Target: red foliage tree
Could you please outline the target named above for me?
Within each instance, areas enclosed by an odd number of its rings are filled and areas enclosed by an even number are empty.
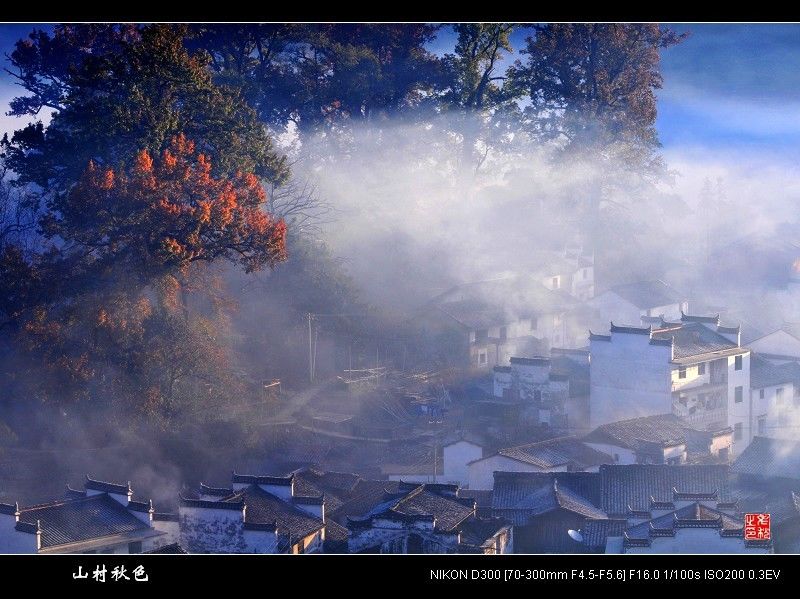
[[[133,164],[116,168],[106,167],[90,162],[82,178],[65,197],[59,199],[42,227],[48,236],[61,238],[87,258],[86,267],[109,265],[118,270],[123,264],[146,281],[153,277],[180,270],[197,261],[212,262],[221,258],[237,262],[248,272],[256,271],[285,259],[285,222],[273,218],[263,208],[267,196],[255,175],[238,172],[233,177],[214,177],[210,160],[183,135],[175,136],[160,156],[153,157],[145,149],[139,152]]]

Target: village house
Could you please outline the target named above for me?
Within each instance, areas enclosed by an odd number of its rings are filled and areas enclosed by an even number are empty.
[[[674,490],[671,502],[653,503],[653,518],[625,528],[621,537],[607,537],[605,553],[644,554],[707,554],[712,553],[735,554],[764,554],[774,552],[771,539],[757,540],[744,540],[744,516],[738,511],[736,502],[720,502],[718,493],[685,493]]]
[[[673,414],[662,414],[620,421],[599,426],[581,440],[589,446],[612,456],[613,463],[622,464],[681,464],[689,462],[696,463],[717,461],[725,464],[730,457],[733,433],[729,427],[716,430],[700,430],[692,428]]]
[[[623,326],[612,323],[609,334],[590,334],[591,365],[590,370],[590,421],[592,428],[612,422],[643,416],[673,413],[695,429],[716,430],[729,426],[734,430],[733,455],[747,445],[741,435],[742,425],[747,416],[745,399],[750,390],[750,350],[741,346],[739,328],[720,325],[718,316],[694,316],[682,314],[680,322],[663,322],[658,326]]]
[[[605,551],[607,538],[621,537],[627,529],[683,507],[674,503],[676,494],[697,501],[699,496],[712,498],[724,506],[732,503],[728,466],[722,465],[601,465],[598,472],[565,472],[543,473],[517,472],[495,472],[492,509],[493,516],[507,518],[514,526],[515,550],[519,552],[548,553],[576,553]],[[578,538],[569,535],[569,530],[581,532]]]
[[[162,522],[155,520],[152,502],[134,500],[130,484],[109,483],[92,479],[87,476],[83,491],[69,488],[62,499],[25,507],[0,503],[0,553],[100,553],[104,554],[137,553],[154,549],[171,542],[170,534],[160,529]]]
[[[800,323],[784,323],[782,327],[764,335],[759,336],[748,343],[748,347],[766,360],[777,363],[781,363],[800,360]]]
[[[800,465],[800,441],[787,439],[778,439],[756,436],[732,465],[731,470],[734,477],[733,489],[739,501],[742,511],[753,513],[770,513],[771,523],[776,553],[800,553]]]
[[[179,509],[181,545],[192,553],[322,553],[326,527],[325,496],[303,496],[296,492],[294,475],[283,477],[244,475],[233,473],[231,488],[210,487],[202,484],[196,497],[180,497]]]
[[[484,553],[499,554],[513,552],[513,542],[512,529],[509,523],[499,518],[479,518],[476,514],[476,503],[474,499],[459,497],[458,485],[400,483],[395,493],[386,493],[363,517],[347,517],[347,527],[350,532],[348,544],[350,553]]]
[[[562,289],[578,300],[583,301],[590,300],[594,295],[594,257],[579,247],[568,247],[563,252],[545,251],[537,252],[529,256],[530,262],[540,264],[532,268],[531,275],[535,277],[548,289]]]
[[[514,447],[500,449],[491,455],[474,460],[467,464],[469,489],[493,489],[494,473],[498,471],[511,472],[536,472],[597,471],[600,465],[614,462],[610,455],[593,448],[573,437],[562,437]]]
[[[616,286],[598,294],[587,303],[592,315],[591,327],[598,328],[610,321],[621,323],[637,324],[641,322],[642,317],[650,317],[663,318],[667,320],[676,320],[680,318],[682,313],[688,312],[688,301],[683,295],[665,282],[658,280],[652,281],[642,281]]]
[[[417,323],[427,332],[431,346],[447,352],[456,365],[486,370],[496,365],[507,365],[511,356],[540,354],[552,346],[570,346],[577,342],[572,327],[568,322],[567,315],[577,304],[577,300],[560,287],[548,288],[532,276],[514,276],[456,286],[434,298],[418,312]]]
[[[800,414],[800,365],[796,362],[786,362],[778,364],[765,359],[761,355],[754,352],[751,358],[751,387],[747,403],[744,407],[745,417],[740,421],[739,433],[744,443],[749,444],[755,436],[780,437],[794,436],[795,431],[794,427],[796,415]]]

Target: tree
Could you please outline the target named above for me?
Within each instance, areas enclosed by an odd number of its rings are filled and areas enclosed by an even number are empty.
[[[265,127],[237,90],[213,84],[208,68],[208,56],[204,53],[190,54],[182,44],[187,28],[175,25],[124,26],[96,25],[64,25],[56,27],[52,35],[36,30],[28,39],[19,41],[10,57],[13,75],[29,95],[12,100],[12,113],[35,115],[45,106],[55,111],[46,129],[41,122],[31,124],[4,140],[7,166],[18,174],[18,184],[34,183],[51,196],[66,193],[81,175],[90,160],[102,168],[130,160],[140,149],[158,154],[175,134],[183,134],[192,139],[215,166],[215,174],[245,171],[270,180],[280,180],[287,175],[284,159],[275,149]]]
[[[99,268],[125,269],[129,276],[135,272],[146,285],[153,278],[169,272],[180,272],[195,261],[212,262],[221,258],[237,262],[248,272],[271,266],[285,258],[285,225],[262,210],[267,196],[255,175],[238,172],[232,177],[214,177],[211,160],[183,135],[177,135],[155,160],[147,150],[141,150],[131,165],[118,168],[101,167],[91,162],[78,183],[66,194],[57,197],[52,204],[52,209],[41,223],[48,238],[58,237],[66,242],[64,252],[80,252],[84,269],[94,273]]]
[[[438,27],[426,24],[368,24],[296,25],[265,24],[261,25],[205,25],[196,27],[190,45],[208,52],[211,58],[210,64],[220,82],[236,84],[265,121],[278,130],[284,130],[291,121],[303,135],[347,129],[354,123],[363,122],[377,123],[384,119],[400,115],[408,116],[430,96],[440,77],[439,60],[424,47],[434,36]]]
[[[661,88],[662,78],[659,70],[660,50],[677,44],[683,37],[656,24],[548,24],[535,26],[535,34],[527,39],[527,46],[522,52],[528,58],[517,62],[511,72],[513,87],[523,90],[529,99],[529,105],[524,109],[525,119],[531,130],[543,141],[555,141],[561,149],[585,155],[605,154],[609,161],[648,173],[660,173],[663,165],[655,152],[659,145],[655,127],[656,103],[655,90]]]
[[[455,123],[445,123],[455,127],[456,132],[461,136],[462,170],[468,181],[483,165],[492,149],[503,144],[510,130],[508,115],[518,112],[510,88],[503,85],[506,79],[505,73],[500,69],[503,59],[513,51],[509,37],[516,26],[503,23],[456,24],[453,29],[457,35],[455,51],[444,58],[444,68],[446,75],[445,88],[439,97],[440,107],[445,115],[456,115]]]

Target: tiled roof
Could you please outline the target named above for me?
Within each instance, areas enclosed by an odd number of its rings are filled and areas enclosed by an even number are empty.
[[[575,437],[563,437],[510,448],[500,449],[497,454],[545,469],[569,464],[577,469],[585,469],[602,464],[613,462],[613,458],[586,445]]]
[[[131,492],[130,483],[124,484],[106,482],[92,479],[87,475],[86,477],[85,488],[105,492],[125,495]]]
[[[608,537],[622,537],[627,525],[627,519],[587,519],[581,530],[584,544],[589,552],[605,552],[606,542]]]
[[[582,439],[586,442],[614,445],[634,449],[638,448],[641,441],[652,443],[665,444],[684,443],[686,438],[685,426],[674,414],[663,414],[636,418],[609,423],[599,426]]]
[[[127,507],[131,511],[133,511],[145,513],[149,513],[153,508],[151,500],[146,502],[144,501],[136,501],[130,500]]]
[[[234,471],[232,478],[232,482],[236,484],[246,484],[291,486],[293,479],[293,474],[287,477],[269,476],[238,474]]]
[[[684,493],[706,493],[717,491],[721,501],[729,501],[731,497],[729,485],[729,467],[724,465],[606,465],[600,466],[600,475],[602,487],[601,505],[610,516],[625,516],[631,508],[635,510],[649,510],[651,501],[673,501],[673,488]]]
[[[74,489],[67,485],[64,497],[67,499],[81,498],[86,496],[86,490],[80,490]]]
[[[236,501],[208,500],[202,500],[184,497],[179,495],[180,506],[191,508],[213,509],[228,510],[233,511],[237,510],[241,511],[244,507],[244,501],[240,499]]]
[[[698,322],[687,322],[682,324],[669,326],[665,328],[652,330],[652,338],[666,340],[673,339],[674,358],[678,359],[726,350],[737,349],[737,344]]]
[[[149,551],[141,552],[147,554],[187,554],[187,551],[178,543],[171,543],[173,544],[164,545],[158,548]]]
[[[609,290],[639,308],[644,309],[660,307],[682,302],[685,298],[673,288],[664,282],[659,280],[641,281],[614,287]]]
[[[12,504],[0,503],[0,514],[15,515],[19,508],[18,504]]]
[[[462,543],[479,547],[494,537],[497,533],[510,526],[510,522],[502,518],[470,518],[460,527],[461,541]]]
[[[592,496],[599,495],[591,488],[599,483],[598,473],[535,473],[497,472],[494,478],[493,509],[496,514],[506,516],[517,524],[525,524],[530,516],[546,512],[560,507],[586,517],[605,518],[606,516],[592,500]]]
[[[168,521],[179,522],[179,515],[171,513],[163,513],[155,512],[153,515],[153,521]]]
[[[42,547],[44,548],[109,536],[150,530],[149,526],[141,521],[115,500],[104,493],[88,497],[62,501],[20,509],[20,520],[33,526],[39,520],[42,530]]]
[[[328,520],[325,524],[325,538],[326,542],[331,541],[346,541],[349,535],[349,530],[345,527],[332,520]]]
[[[528,358],[522,357],[510,357],[510,364],[516,364],[532,366],[550,366],[550,358],[544,357],[532,357]]]
[[[767,478],[800,479],[800,441],[785,439],[775,439],[756,436],[748,447],[737,457],[732,466],[732,473]]]
[[[225,497],[233,493],[233,488],[228,488],[212,487],[200,482],[200,494],[211,496]]]
[[[719,327],[720,317],[719,313],[712,315],[695,315],[687,314],[681,311],[681,322],[687,322],[702,323],[713,324]]]
[[[743,519],[740,515],[735,517],[724,512],[696,502],[677,510],[639,524],[626,528],[627,537],[634,539],[644,539],[656,536],[672,536],[679,528],[713,528],[725,531],[728,536],[734,536],[737,532],[740,537],[743,532]]]
[[[800,364],[793,362],[789,362],[782,364],[775,364],[764,359],[758,355],[751,355],[751,388],[763,388],[782,384],[795,383],[800,383]]]
[[[378,480],[360,480],[350,494],[336,510],[332,510],[328,515],[342,522],[346,517],[361,517],[372,511],[375,506],[384,502],[390,497],[397,493],[400,483],[396,481]]]
[[[478,507],[491,507],[492,503],[492,498],[493,490],[481,490],[459,489],[458,494],[459,498],[474,500]]]
[[[474,514],[474,500],[461,499],[432,491],[425,485],[420,485],[394,504],[390,511],[409,516],[415,516],[430,515],[434,517],[437,529],[443,531],[452,531],[467,518]]]
[[[321,519],[314,517],[293,505],[264,490],[256,484],[252,484],[247,487],[222,500],[222,503],[230,502],[234,503],[244,501],[246,506],[245,517],[245,524],[268,525],[277,526],[279,533],[288,533],[294,538],[304,537],[322,528],[324,524]]]

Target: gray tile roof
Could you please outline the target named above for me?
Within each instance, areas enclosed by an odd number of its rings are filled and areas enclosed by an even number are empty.
[[[461,541],[464,544],[480,547],[505,528],[510,527],[510,522],[502,518],[473,518],[468,520],[460,527]]]
[[[800,480],[800,441],[785,439],[775,439],[756,436],[748,446],[737,458],[731,467],[733,473],[763,478],[776,478]]]
[[[429,490],[427,485],[421,485],[395,503],[391,510],[397,513],[410,516],[432,515],[435,519],[437,529],[443,531],[453,531],[465,520],[474,514],[474,501],[469,499],[461,499]]]
[[[232,476],[232,482],[236,484],[252,484],[292,486],[293,476],[291,475],[287,477],[238,474],[235,471]]]
[[[600,474],[602,489],[601,506],[611,516],[627,516],[631,507],[635,510],[649,510],[651,500],[668,502],[673,500],[673,489],[686,493],[708,493],[716,491],[719,495],[720,502],[732,500],[729,482],[729,466],[723,465],[636,465],[600,465]]]
[[[588,518],[606,518],[605,514],[590,498],[591,493],[586,493],[590,486],[598,482],[597,473],[523,473],[499,472],[495,475],[493,499],[493,513],[506,517],[518,525],[526,524],[530,517],[561,508]],[[582,477],[573,477],[574,474],[591,475]]]
[[[665,340],[674,339],[673,346],[675,359],[682,358],[738,348],[737,344],[731,341],[700,323],[693,322],[669,326],[661,329],[654,329],[651,338]]]
[[[224,497],[229,495],[233,493],[233,488],[228,488],[214,487],[206,485],[205,483],[201,482],[200,485],[200,493],[204,495],[213,496]]]
[[[636,418],[609,423],[599,426],[583,438],[585,442],[609,444],[632,449],[637,449],[641,441],[661,444],[684,443],[686,436],[686,426],[674,414],[663,414]]]
[[[674,534],[679,528],[692,527],[707,527],[725,531],[730,535],[737,533],[743,534],[743,519],[741,515],[734,516],[706,505],[696,502],[689,505],[661,516],[627,528],[625,532],[630,539],[647,539],[653,536],[666,536],[670,533]]]
[[[246,506],[245,515],[245,524],[261,525],[277,527],[279,533],[288,533],[295,539],[306,536],[322,528],[324,524],[322,520],[311,515],[292,504],[264,490],[256,484],[252,484],[219,502],[237,504],[243,501]]]
[[[800,364],[793,362],[789,362],[782,364],[775,364],[764,359],[757,355],[751,355],[751,388],[763,388],[778,385],[791,383],[800,384]]]
[[[581,530],[586,548],[591,552],[605,552],[606,542],[608,537],[622,537],[627,525],[627,519],[588,519],[585,523]]]
[[[500,449],[497,454],[525,463],[536,466],[543,469],[566,465],[570,465],[571,469],[581,470],[607,463],[613,463],[613,457],[589,447],[579,440],[573,437],[563,437],[515,447]]]
[[[664,282],[659,280],[641,281],[629,284],[621,285],[608,289],[640,309],[645,309],[659,307],[679,303],[685,300],[683,296],[673,288]]]
[[[187,554],[188,552],[178,543],[171,543],[173,544],[164,545],[158,548],[149,551],[141,552],[147,554]]]
[[[341,522],[347,517],[360,517],[369,513],[378,504],[385,502],[388,498],[396,495],[400,485],[399,481],[375,480],[360,480],[350,494],[336,510],[332,510],[328,515]]]
[[[149,526],[130,513],[126,508],[106,494],[99,494],[93,496],[67,500],[23,508],[20,511],[20,521],[36,526],[37,519],[42,525],[41,546],[45,548],[120,534],[133,533],[150,530]]]
[[[127,484],[113,483],[92,479],[87,475],[84,485],[86,489],[95,490],[105,492],[125,495],[131,491],[130,485],[129,481]]]

